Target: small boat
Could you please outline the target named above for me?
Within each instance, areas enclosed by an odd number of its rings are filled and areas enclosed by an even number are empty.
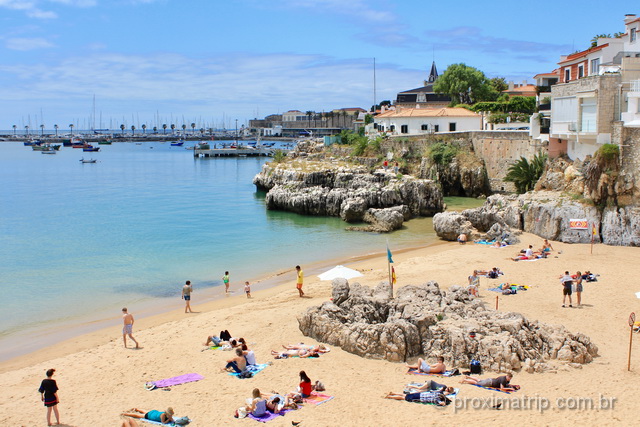
[[[185,141],[174,141],[176,142],[171,142],[171,146],[183,146],[184,142]]]
[[[193,148],[203,150],[209,150],[211,147],[209,143],[207,142],[200,142]]]
[[[33,151],[47,151],[51,150],[55,151],[59,151],[59,150],[61,146],[60,144],[55,145],[49,144],[43,144],[41,145],[33,145],[31,146]]]
[[[80,162],[84,164],[85,163],[95,163],[98,161],[95,159],[86,159],[82,158],[81,160],[80,158]]]
[[[47,150],[40,150],[41,154],[56,154],[56,151],[51,149]]]
[[[112,143],[113,142],[109,139],[104,139],[106,140],[102,140],[98,141],[98,144],[101,145],[111,145]]]
[[[96,152],[100,151],[100,147],[95,147],[89,144],[85,144],[82,149],[83,149],[84,152]]]

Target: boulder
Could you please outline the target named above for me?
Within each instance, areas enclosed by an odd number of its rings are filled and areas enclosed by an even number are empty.
[[[556,327],[529,320],[519,313],[497,312],[486,307],[482,301],[468,294],[463,287],[454,286],[443,292],[435,281],[419,285],[408,285],[398,289],[396,297],[391,299],[389,283],[383,282],[374,289],[342,279],[332,281],[332,302],[326,302],[317,307],[312,307],[298,317],[300,330],[306,335],[329,344],[341,346],[343,350],[362,356],[400,362],[415,358],[419,355],[443,356],[449,366],[466,367],[473,358],[479,359],[485,369],[498,370],[524,370],[528,372],[543,372],[551,369],[550,360],[575,364],[590,363],[598,353],[597,347],[584,334],[572,334],[560,325]]]

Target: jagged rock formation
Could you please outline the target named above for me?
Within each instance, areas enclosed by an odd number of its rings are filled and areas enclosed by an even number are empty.
[[[475,155],[468,154],[454,158],[452,162],[447,165],[441,165],[435,164],[429,157],[424,157],[421,162],[418,174],[419,178],[428,178],[433,179],[441,184],[444,194],[448,196],[453,196],[476,197],[490,194],[491,192],[487,172],[483,162]]]
[[[535,321],[530,321],[520,314],[499,312],[487,309],[481,301],[471,296],[462,287],[454,286],[448,292],[441,291],[437,283],[432,281],[420,286],[409,285],[398,289],[396,298],[390,300],[390,289],[387,283],[382,283],[372,290],[357,283],[350,284],[344,279],[335,279],[332,284],[332,302],[326,302],[318,307],[312,307],[298,317],[300,330],[306,335],[325,343],[339,346],[344,350],[367,358],[378,358],[400,362],[420,355],[443,356],[449,366],[464,367],[474,358],[479,359],[484,367],[493,370],[516,370],[541,371],[549,368],[548,361],[555,360],[581,364],[588,363],[599,353],[597,347],[583,334],[572,334],[561,326],[554,327]]]
[[[618,208],[608,207],[601,211],[594,206],[589,205],[557,192],[539,191],[517,196],[491,195],[482,207],[458,212],[444,212],[434,216],[434,228],[438,236],[446,240],[454,241],[460,232],[468,233],[472,238],[480,238],[497,223],[505,231],[524,231],[550,239],[570,243],[588,243],[592,240],[590,230],[573,230],[569,228],[569,218],[585,218],[598,229],[597,241],[612,245],[640,246],[640,207],[631,206]]]
[[[397,219],[418,216],[429,216],[441,211],[443,207],[442,194],[439,186],[431,180],[419,179],[408,176],[398,178],[395,174],[383,172],[370,173],[363,167],[331,167],[325,163],[305,162],[305,170],[265,163],[262,170],[254,179],[254,184],[259,188],[267,190],[266,203],[268,209],[279,209],[307,215],[339,216],[347,222],[361,222],[367,219],[375,223],[389,223],[393,229]],[[382,209],[403,206],[400,217],[395,211],[376,212],[369,209]]]

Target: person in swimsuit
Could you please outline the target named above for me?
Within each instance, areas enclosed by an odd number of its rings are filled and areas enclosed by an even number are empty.
[[[242,373],[247,367],[247,362],[244,356],[243,351],[241,347],[237,347],[235,350],[236,357],[233,358],[227,361],[226,367],[221,370],[226,371],[238,373]]]
[[[163,424],[168,424],[173,422],[173,418],[174,412],[173,408],[169,407],[165,412],[157,411],[159,410],[144,411],[137,408],[134,408],[129,412],[122,413],[123,416],[140,419],[146,419],[152,421],[159,422]]]
[[[448,391],[438,390],[431,390],[429,391],[425,391],[403,394],[396,393],[390,392],[384,397],[387,399],[400,400],[404,400],[409,402],[413,402],[428,403],[435,404],[439,406],[445,406],[451,402],[446,396],[451,393],[446,392]]]
[[[225,271],[225,273],[222,279],[225,286],[225,293],[229,293],[229,281],[230,283],[229,272],[227,271]]]
[[[193,313],[193,312],[190,306],[190,298],[191,294],[193,291],[191,284],[191,282],[187,280],[185,284],[182,289],[182,297],[185,301],[185,313]]]
[[[299,296],[302,298],[304,295],[304,293],[302,289],[303,285],[304,274],[299,265],[298,264],[295,268],[297,273],[297,282],[296,287],[299,292]]]
[[[57,394],[58,389],[56,381],[51,378],[55,372],[55,369],[50,369],[46,371],[46,379],[42,380],[39,390],[38,390],[41,394],[41,398],[47,410],[47,425],[51,427],[51,412],[54,412],[56,420],[56,424],[60,424],[59,412],[57,406],[59,402]]]
[[[467,376],[459,383],[464,384],[468,384],[477,385],[483,387],[487,387],[494,388],[498,389],[502,391],[515,391],[520,389],[520,387],[516,385],[511,385],[510,382],[512,378],[512,374],[508,374],[495,378],[483,379]]]
[[[282,347],[287,350],[307,350],[314,351],[320,353],[325,353],[329,352],[329,350],[324,344],[320,344],[316,346],[310,345],[300,344],[296,344],[294,345],[283,345]]]
[[[445,392],[448,394],[453,394],[455,390],[453,387],[449,387],[443,384],[438,383],[432,380],[426,382],[421,386],[409,386],[408,388],[412,390],[412,393],[418,392],[429,391],[438,391]]]
[[[563,287],[563,301],[562,306],[564,309],[567,296],[569,300],[569,307],[572,307],[572,299],[571,297],[572,293],[572,289],[573,279],[567,270],[564,275],[560,277],[561,284]]]
[[[247,281],[246,280],[244,288],[247,298],[251,298],[251,294],[250,283]]]
[[[418,360],[418,364],[413,366],[406,364],[408,369],[418,370],[420,372],[436,374],[442,374],[446,371],[446,367],[444,363],[444,357],[438,355],[437,359],[437,363],[433,365],[429,365],[424,359],[420,358]]]
[[[122,309],[124,326],[123,329],[123,335],[124,347],[127,348],[127,342],[126,337],[128,336],[135,342],[136,346],[135,348],[139,348],[139,344],[132,334],[132,330],[134,322],[134,318],[132,314],[128,313],[128,309],[126,307]]]
[[[575,276],[574,282],[575,284],[575,291],[577,302],[577,306],[581,306],[581,294],[583,291],[583,286],[582,281],[583,283],[582,275],[580,271],[578,271]]]

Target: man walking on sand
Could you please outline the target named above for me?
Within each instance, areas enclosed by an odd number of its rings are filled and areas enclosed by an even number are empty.
[[[187,280],[185,284],[182,289],[182,297],[185,301],[185,313],[193,313],[193,312],[190,306],[190,298],[191,294],[193,291],[191,284],[191,282]]]
[[[563,277],[562,275],[560,280],[563,287],[563,302],[562,307],[565,308],[565,302],[568,295],[569,301],[569,307],[572,307],[572,297],[571,299],[572,291],[572,287],[573,279],[567,270]]]
[[[297,288],[299,292],[299,296],[302,298],[304,295],[304,293],[302,289],[303,283],[304,274],[299,265],[298,264],[295,268],[297,273],[297,283],[296,288]]]
[[[127,341],[126,339],[127,335],[135,342],[136,346],[135,348],[139,348],[139,343],[135,339],[132,334],[132,330],[134,322],[134,318],[132,314],[128,313],[128,309],[126,307],[122,309],[124,326],[123,329],[123,335],[124,347],[127,348]]]

